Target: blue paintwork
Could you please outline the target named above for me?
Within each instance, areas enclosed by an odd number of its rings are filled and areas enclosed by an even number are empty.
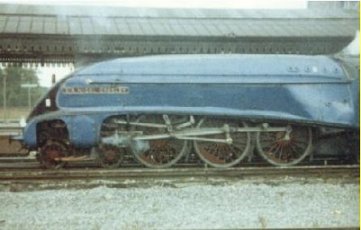
[[[84,147],[90,146],[97,141],[97,130],[95,125],[95,121],[91,117],[84,115],[81,115],[77,116],[72,116],[72,118],[69,133],[71,134],[71,138],[72,142],[75,146]]]
[[[35,119],[28,123],[27,124],[24,130],[23,135],[23,139],[26,144],[27,145],[31,147],[36,147],[37,141],[36,128],[37,120]]]
[[[61,84],[56,100],[59,110],[32,118],[24,133],[25,142],[32,147],[35,143],[33,137],[34,129],[32,124],[45,119],[62,119],[69,128],[70,141],[77,146],[93,146],[97,141],[101,122],[110,115],[123,114],[159,113],[164,114],[172,113],[202,115],[219,115],[266,120],[270,119],[333,126],[355,128],[359,127],[358,116],[358,95],[359,89],[358,76],[348,76],[344,70],[342,65],[328,57],[322,56],[264,55],[172,55],[164,56],[118,59],[92,65],[76,72]],[[72,87],[104,87],[106,86],[117,86],[128,87],[129,94],[65,94],[62,89]]]

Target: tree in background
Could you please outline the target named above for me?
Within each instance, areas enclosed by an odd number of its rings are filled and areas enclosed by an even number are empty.
[[[7,67],[4,69],[0,69],[0,104],[2,105],[4,100],[3,95],[3,77],[6,76],[6,93],[7,103],[6,103],[8,107],[23,107],[28,106],[28,89],[21,87],[21,84],[35,84],[39,87],[31,88],[31,96],[32,106],[44,93],[45,89],[39,86],[38,78],[35,71],[32,69],[25,69],[21,67]]]

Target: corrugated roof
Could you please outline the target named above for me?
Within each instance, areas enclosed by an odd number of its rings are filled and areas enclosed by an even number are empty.
[[[0,8],[0,33],[50,34],[83,35],[133,35],[150,36],[154,35],[189,36],[213,36],[217,37],[238,36],[257,36],[261,37],[278,36],[338,36],[353,35],[358,27],[358,15],[342,10],[329,11],[305,10],[243,10],[169,9],[145,9],[102,7],[90,7],[40,6],[6,5],[2,4]]]
[[[0,33],[43,34],[89,35],[140,35],[144,36],[161,35],[192,36],[213,36],[217,37],[238,36],[257,36],[261,37],[280,36],[341,36],[354,35],[358,25],[358,20],[354,19],[309,19],[305,20],[299,19],[290,20],[280,19],[265,19],[261,20],[247,19],[225,19],[203,18],[199,19],[183,18],[137,18],[82,16],[69,16],[65,18],[60,18],[53,16],[36,16],[8,15],[0,15]]]
[[[161,9],[88,6],[45,6],[0,4],[0,61],[11,62],[36,62],[73,61],[79,57],[93,59],[113,57],[155,54],[196,53],[282,53],[305,54],[329,54],[338,52],[351,41],[359,27],[359,13],[352,10],[255,10],[215,9]]]

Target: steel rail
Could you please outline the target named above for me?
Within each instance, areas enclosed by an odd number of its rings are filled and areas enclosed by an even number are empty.
[[[255,176],[260,177],[290,176],[299,177],[338,177],[342,176],[359,177],[359,165],[344,165],[340,166],[304,166],[282,167],[246,167],[222,169],[212,168],[181,168],[159,169],[138,168],[122,169],[77,169],[55,170],[50,170],[34,169],[30,170],[22,169],[17,169],[0,171],[0,181],[15,180],[64,180],[87,179],[115,179],[158,178],[179,178],[194,177],[206,178],[210,177],[231,178],[242,178]]]

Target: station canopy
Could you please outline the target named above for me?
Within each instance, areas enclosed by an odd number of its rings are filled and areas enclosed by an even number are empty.
[[[86,6],[49,6],[0,4],[0,62],[13,63],[77,63],[88,62],[111,57],[163,54],[206,53],[276,53],[299,54],[335,54],[352,41],[359,27],[359,11],[337,9],[324,11],[319,9],[291,10],[252,10],[216,9],[162,9]]]

